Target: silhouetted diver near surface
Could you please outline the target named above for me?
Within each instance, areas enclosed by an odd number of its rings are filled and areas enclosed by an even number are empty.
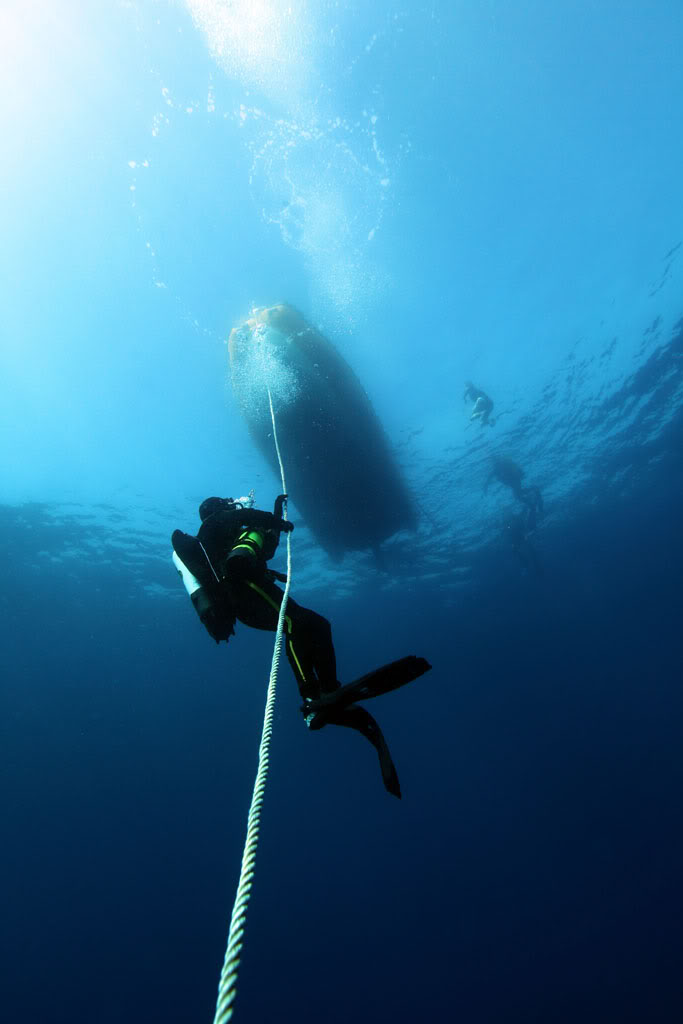
[[[273,513],[253,508],[253,490],[248,497],[239,499],[212,497],[202,502],[199,509],[201,524],[196,537],[177,530],[172,534],[173,559],[201,621],[216,643],[229,640],[237,620],[256,629],[276,631],[283,592],[273,580],[286,581],[286,577],[266,567],[278,547],[280,532],[290,532],[294,525],[283,517],[284,494],[276,499]],[[378,753],[385,788],[400,799],[399,780],[384,736],[372,715],[354,702],[387,693],[416,679],[431,668],[426,659],[409,656],[390,663],[343,687],[337,679],[336,658],[330,622],[318,613],[300,606],[289,596],[285,613],[285,650],[304,702],[301,709],[308,727],[317,731],[329,723],[354,729],[366,737]]]
[[[493,456],[493,467],[484,487],[485,493],[493,480],[497,480],[510,489],[518,501],[529,509],[530,514],[533,514],[533,524],[531,528],[535,528],[538,513],[543,512],[543,502],[540,489],[535,485],[525,488],[521,485],[525,471],[512,460],[506,457]]]

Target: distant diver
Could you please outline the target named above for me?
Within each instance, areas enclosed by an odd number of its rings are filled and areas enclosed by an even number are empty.
[[[463,401],[470,401],[474,403],[470,417],[470,421],[472,422],[478,419],[482,427],[485,425],[493,426],[497,420],[489,419],[494,407],[494,402],[487,394],[480,389],[474,386],[471,381],[466,381],[463,397]]]
[[[173,560],[203,625],[217,643],[232,637],[236,620],[259,630],[276,631],[283,591],[274,581],[286,582],[286,576],[267,567],[278,546],[281,532],[291,532],[293,524],[282,517],[286,495],[278,495],[272,513],[254,508],[253,492],[239,499],[209,497],[199,507],[201,525],[196,537],[177,530],[172,534]],[[284,620],[286,653],[303,700],[301,710],[308,728],[316,731],[329,723],[354,729],[366,737],[378,753],[384,784],[389,793],[401,798],[399,781],[386,741],[375,719],[355,701],[376,697],[413,681],[432,667],[424,658],[408,656],[382,667],[345,686],[339,684],[330,621],[317,613],[298,604],[289,596]]]
[[[526,506],[528,513],[527,525],[531,529],[535,528],[538,514],[543,511],[543,501],[540,489],[535,485],[528,487],[522,487],[522,481],[525,471],[512,460],[506,457],[493,456],[493,467],[485,485],[484,491],[486,492],[491,482],[497,480],[509,488],[520,503]]]

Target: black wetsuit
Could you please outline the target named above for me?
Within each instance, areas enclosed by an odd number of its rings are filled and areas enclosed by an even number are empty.
[[[235,620],[257,629],[275,631],[284,594],[273,580],[287,578],[267,568],[267,561],[275,555],[281,531],[293,529],[292,524],[281,518],[284,495],[276,500],[274,514],[260,510],[236,508],[230,499],[208,498],[199,509],[202,523],[196,538],[176,529],[172,536],[172,544],[177,556],[195,578],[200,587],[192,593],[192,601],[203,623],[217,643],[233,635]],[[328,724],[350,728],[364,735],[377,751],[385,788],[399,798],[401,794],[398,777],[385,739],[374,717],[354,701],[385,693],[417,678],[431,667],[425,659],[409,656],[382,668],[342,688],[336,677],[336,659],[329,620],[317,613],[301,606],[288,596],[284,620],[286,652],[304,702],[301,708],[310,729],[317,730]]]
[[[272,581],[276,576],[267,567],[267,561],[273,557],[278,546],[280,531],[292,526],[270,512],[254,509],[220,509],[204,519],[196,538],[178,531],[173,533],[172,544],[179,556],[207,591],[211,601],[211,610],[200,616],[207,629],[218,642],[232,634],[235,619],[255,629],[276,631],[284,591]],[[303,698],[315,698],[338,687],[330,621],[317,613],[300,605],[289,596],[284,621],[286,652]],[[262,548],[247,539],[235,550],[242,535],[257,532],[263,540]]]

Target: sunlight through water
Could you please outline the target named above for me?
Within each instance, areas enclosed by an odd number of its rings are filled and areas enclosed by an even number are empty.
[[[291,100],[306,90],[313,69],[310,17],[304,3],[270,0],[187,0],[187,6],[197,27],[205,34],[211,54],[228,75],[239,77],[245,85],[256,86],[267,95],[281,97],[283,85]]]

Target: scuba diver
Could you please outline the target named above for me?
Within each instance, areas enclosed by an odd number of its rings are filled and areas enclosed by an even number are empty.
[[[536,527],[537,514],[543,511],[543,502],[540,489],[534,485],[526,488],[522,486],[522,479],[525,471],[513,461],[507,457],[493,456],[493,467],[484,487],[485,494],[491,482],[495,479],[510,489],[518,501],[527,507],[530,530]]]
[[[490,415],[493,410],[494,406],[493,400],[480,389],[474,386],[471,381],[466,381],[463,397],[463,401],[471,401],[474,403],[470,418],[470,422],[479,419],[482,427],[485,425],[494,426],[496,419],[489,419]]]
[[[252,490],[248,496],[240,499],[209,497],[198,507],[201,525],[196,537],[177,530],[172,534],[173,560],[200,619],[216,643],[230,640],[236,621],[260,630],[276,631],[284,591],[273,581],[286,582],[286,576],[266,566],[277,550],[281,532],[292,532],[293,524],[283,516],[287,494],[276,497],[273,513],[256,509]],[[355,702],[386,693],[416,679],[431,668],[427,660],[410,655],[382,667],[343,687],[337,679],[336,658],[329,620],[288,598],[284,620],[285,650],[303,701],[301,708],[308,729],[317,730],[329,724],[351,728],[365,736],[377,751],[385,788],[400,799],[399,779],[384,737],[373,716]]]

